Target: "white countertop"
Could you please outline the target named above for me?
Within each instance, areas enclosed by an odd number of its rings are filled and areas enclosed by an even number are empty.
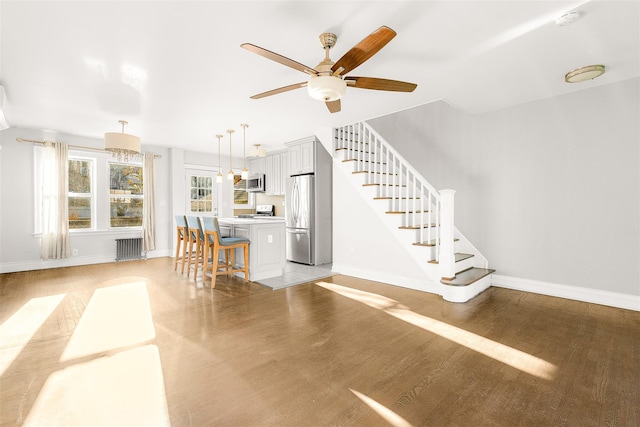
[[[277,217],[272,217],[247,218],[239,218],[235,217],[227,218],[219,218],[219,223],[236,224],[263,224],[284,223],[284,217]]]

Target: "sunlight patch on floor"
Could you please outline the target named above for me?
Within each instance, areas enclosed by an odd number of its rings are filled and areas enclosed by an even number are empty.
[[[156,336],[152,320],[147,290],[145,282],[135,282],[126,284],[97,289],[88,304],[60,360],[61,362],[110,350],[116,349],[150,340]]]
[[[154,344],[121,352],[111,357],[103,357],[84,363],[77,364],[56,372],[49,376],[28,415],[25,421],[24,426],[56,425],[73,426],[166,426],[170,425],[168,409],[165,394],[164,381],[158,348]]]
[[[395,427],[413,427],[410,423],[390,409],[364,394],[350,388],[348,389],[353,393],[386,421],[391,425]]]
[[[61,294],[45,297],[33,298],[23,306],[0,326],[0,376],[2,376],[8,368],[64,298],[66,294]]]
[[[382,311],[396,318],[416,326],[510,366],[519,370],[546,380],[553,380],[557,371],[557,366],[537,357],[465,330],[414,312],[407,307],[392,299],[374,293],[358,290],[335,284],[318,281],[317,285],[364,304]]]

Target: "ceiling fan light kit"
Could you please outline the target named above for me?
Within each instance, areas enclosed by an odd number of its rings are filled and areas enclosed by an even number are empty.
[[[323,75],[310,78],[307,84],[308,93],[313,98],[322,101],[335,101],[341,99],[345,93],[347,84],[344,80],[338,77],[330,76],[321,76]]]
[[[591,65],[589,66],[585,66],[569,72],[565,75],[565,82],[570,83],[576,83],[594,79],[604,74],[605,70],[605,65]]]
[[[325,52],[325,59],[314,68],[309,67],[288,58],[255,45],[245,42],[241,47],[259,55],[306,74],[310,76],[307,82],[297,83],[251,96],[253,100],[293,90],[306,86],[309,95],[313,98],[324,102],[331,113],[339,112],[341,108],[340,101],[345,94],[347,86],[362,89],[403,92],[412,92],[418,86],[414,84],[400,81],[368,77],[350,77],[345,75],[366,61],[374,55],[396,36],[396,32],[388,27],[382,26],[366,37],[334,63],[330,58],[329,51],[335,44],[338,37],[332,33],[324,33],[318,36]]]

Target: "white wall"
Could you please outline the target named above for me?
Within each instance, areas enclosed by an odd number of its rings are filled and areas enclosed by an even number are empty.
[[[102,140],[79,137],[61,133],[19,128],[10,128],[0,132],[1,155],[0,160],[0,272],[17,271],[96,263],[111,262],[115,260],[115,238],[137,237],[141,236],[141,231],[115,231],[104,228],[94,232],[71,232],[71,247],[78,250],[77,256],[64,260],[55,260],[41,261],[40,256],[40,240],[34,233],[35,212],[34,207],[34,177],[33,144],[17,142],[15,138],[64,141],[71,145],[75,145],[98,148],[102,147]],[[172,231],[172,221],[170,215],[170,195],[168,149],[144,144],[143,151],[149,151],[163,156],[155,160],[156,174],[156,250],[148,253],[149,257],[170,255],[170,238]],[[98,215],[108,216],[106,205],[98,205]],[[97,167],[106,167],[106,160],[99,160]],[[98,223],[106,224],[104,220]]]
[[[406,158],[438,189],[451,188],[456,190],[456,225],[487,258],[499,275],[640,296],[640,110],[640,79],[632,79],[477,116],[468,116],[442,101],[370,120],[370,124]]]

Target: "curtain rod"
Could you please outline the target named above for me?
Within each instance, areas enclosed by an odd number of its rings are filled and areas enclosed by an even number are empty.
[[[21,142],[31,143],[44,145],[44,144],[49,143],[53,143],[56,141],[51,141],[47,140],[43,141],[34,140],[21,138],[16,138],[16,141]],[[74,145],[68,145],[69,148],[98,151],[102,152],[106,152],[107,151],[103,149],[90,147]],[[160,158],[163,156],[156,154],[154,154],[154,158]]]

